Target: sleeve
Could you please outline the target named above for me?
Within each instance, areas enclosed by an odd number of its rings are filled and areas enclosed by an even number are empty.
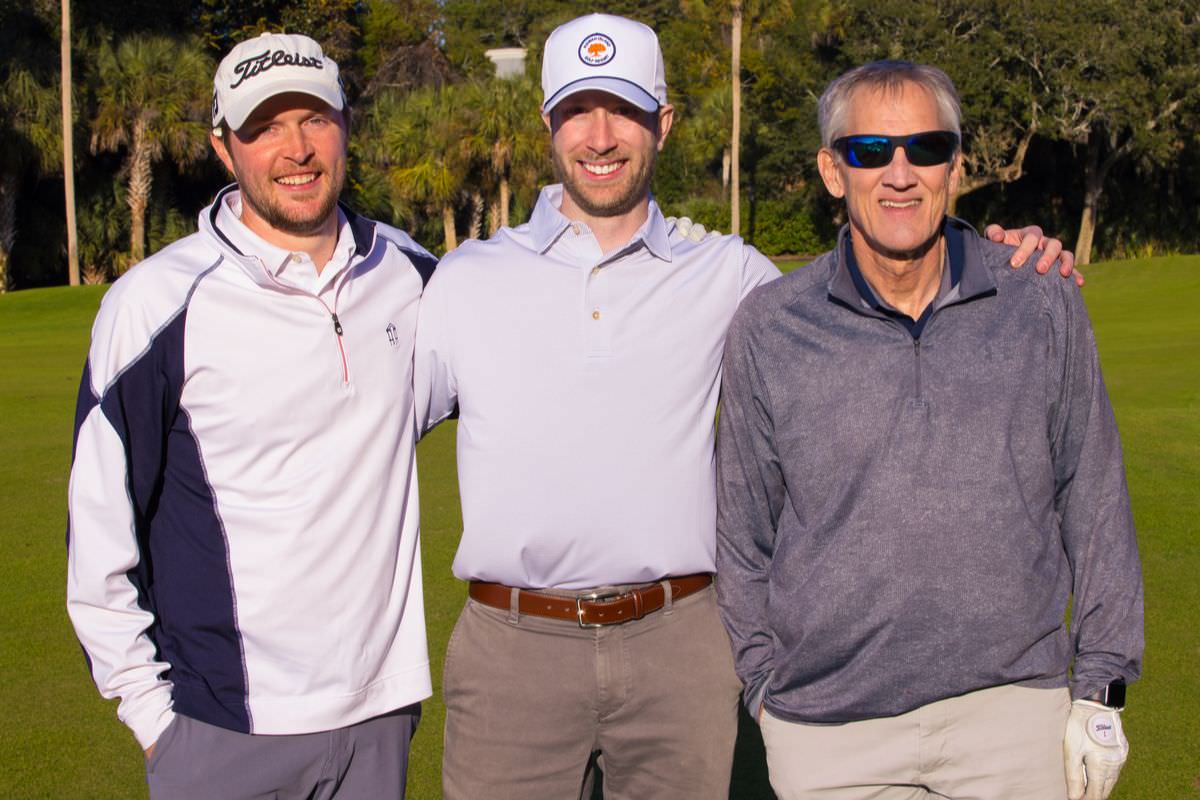
[[[169,372],[162,369],[159,347],[135,330],[139,326],[116,308],[115,298],[107,298],[98,316],[78,398],[73,457],[68,492],[67,610],[98,688],[104,698],[120,698],[118,717],[129,726],[144,749],[154,743],[173,718],[171,682],[163,676],[171,666],[161,659],[153,637],[155,618],[148,590],[151,571],[147,544],[148,520],[161,484],[165,434],[176,407]]]
[[[777,526],[786,492],[781,466],[774,444],[772,411],[769,398],[756,363],[764,354],[756,347],[746,306],[736,314],[726,344],[717,448],[717,498],[718,512],[716,554],[718,601],[721,615],[732,641],[736,670],[745,686],[744,701],[752,716],[756,718],[771,674],[774,642],[767,620],[769,570],[774,551]]]
[[[743,245],[742,279],[740,290],[739,302],[743,299],[754,289],[781,276],[781,272],[772,261],[751,245]]]
[[[416,332],[414,362],[414,387],[418,433],[421,437],[442,421],[457,414],[457,389],[451,361],[451,326],[446,270],[444,262],[430,280],[422,296]]]
[[[1061,379],[1051,434],[1056,484],[1055,502],[1063,544],[1074,576],[1070,630],[1075,657],[1070,684],[1073,698],[1086,697],[1119,677],[1129,683],[1139,676],[1144,645],[1142,577],[1118,430],[1101,373],[1093,331],[1078,290],[1074,285],[1053,288],[1066,296],[1065,336],[1055,335]]]

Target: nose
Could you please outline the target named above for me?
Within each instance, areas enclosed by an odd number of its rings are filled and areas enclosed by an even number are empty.
[[[314,149],[302,125],[288,125],[285,131],[286,136],[283,153],[288,159],[302,165],[313,156]]]
[[[909,188],[917,183],[917,178],[913,167],[907,157],[907,150],[901,146],[896,148],[891,161],[885,168],[883,178],[884,184],[893,188],[902,189]]]
[[[586,143],[589,149],[598,154],[603,154],[612,150],[618,145],[614,133],[612,117],[605,108],[595,108],[588,114],[588,127],[586,139]]]

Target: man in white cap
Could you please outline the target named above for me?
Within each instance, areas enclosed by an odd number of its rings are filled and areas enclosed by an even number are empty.
[[[484,241],[470,241],[445,258],[423,297],[416,355],[418,422],[425,429],[459,411],[457,443],[464,532],[452,569],[470,583],[470,597],[448,646],[444,685],[447,714],[443,782],[446,799],[585,797],[599,765],[606,798],[726,798],[728,791],[740,688],[713,595],[715,508],[713,432],[726,327],[742,296],[779,274],[772,263],[737,237],[708,235],[684,221],[665,218],[649,193],[654,164],[673,123],[659,44],[651,28],[621,17],[591,14],[558,27],[546,42],[543,71],[543,117],[551,135],[554,167],[561,184],[544,187],[529,223]]]
[[[199,230],[134,267],[108,291],[97,318],[79,396],[69,502],[68,610],[102,695],[121,698],[118,714],[144,748],[151,798],[375,798],[403,796],[409,744],[423,700],[430,692],[419,565],[411,359],[418,300],[436,262],[403,232],[358,216],[337,202],[345,177],[349,115],[334,62],[307,36],[269,34],[238,44],[220,64],[215,79],[211,145],[235,179],[199,217]]]

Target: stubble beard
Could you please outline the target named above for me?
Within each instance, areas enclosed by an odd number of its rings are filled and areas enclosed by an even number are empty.
[[[575,179],[570,168],[572,163],[564,156],[556,152],[552,152],[552,163],[556,180],[561,183],[575,205],[587,214],[594,217],[612,217],[624,215],[632,211],[648,197],[655,167],[657,151],[652,147],[637,173],[632,175],[625,191],[607,200],[598,200],[588,196],[583,185]]]
[[[344,185],[345,175],[344,170],[334,177],[333,184],[314,214],[300,217],[288,213],[283,206],[272,197],[269,191],[260,193],[256,187],[248,183],[239,185],[243,201],[252,209],[254,213],[273,229],[295,236],[310,236],[318,233],[334,211]],[[330,174],[322,169],[321,174],[326,175]]]

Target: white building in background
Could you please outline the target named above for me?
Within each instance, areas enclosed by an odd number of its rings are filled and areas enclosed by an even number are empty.
[[[524,67],[526,52],[526,48],[496,48],[485,51],[485,55],[494,63],[497,78],[508,78],[520,76],[524,73]]]

